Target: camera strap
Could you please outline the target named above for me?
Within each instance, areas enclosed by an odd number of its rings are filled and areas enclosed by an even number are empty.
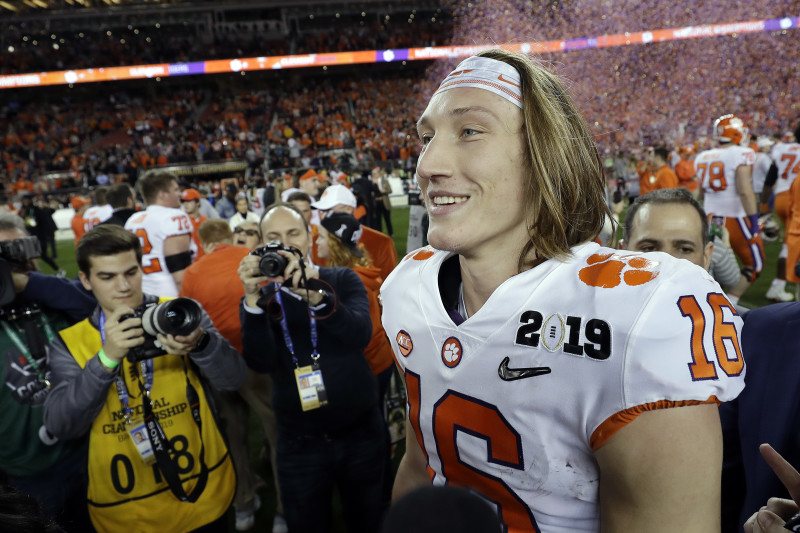
[[[115,379],[115,384],[119,400],[122,407],[123,416],[126,422],[130,424],[133,411],[129,406],[129,392],[122,377],[119,373]],[[153,362],[151,358],[140,362],[141,371],[141,375],[144,376],[145,381],[143,386],[146,392],[143,395],[148,396],[153,384]],[[105,333],[104,329],[106,320],[104,312],[101,310],[98,322],[100,331],[102,344],[105,345]],[[139,377],[134,365],[133,372]]]
[[[286,313],[281,294],[282,287],[278,287],[275,298],[281,310],[281,317],[280,322],[285,344],[289,350],[296,368],[300,366],[295,352],[286,317]],[[318,334],[316,320],[313,311],[309,306],[308,312],[310,323],[310,338],[313,350],[311,356],[314,367],[318,369],[320,355],[317,350]]]
[[[45,361],[44,367],[39,365],[37,359],[42,359],[46,357],[46,347],[44,343],[35,316],[30,315],[23,318],[23,330],[27,341],[23,342],[20,336],[14,327],[6,320],[0,321],[4,331],[18,349],[28,363],[37,374],[37,380],[47,388],[50,389],[50,383],[46,376],[47,369]],[[55,337],[55,333],[43,316],[41,320],[48,343],[52,343]]]
[[[206,487],[209,471],[204,459],[205,448],[202,438],[202,423],[200,413],[200,400],[196,390],[189,380],[186,362],[186,356],[181,356],[186,382],[186,395],[193,419],[197,427],[201,445],[199,456],[200,469],[194,489],[188,495],[184,490],[180,479],[179,468],[176,461],[171,458],[175,455],[171,442],[167,437],[153,410],[149,395],[145,390],[145,386],[136,374],[142,396],[144,419],[145,424],[158,467],[168,484],[173,494],[181,501],[191,503],[196,502]]]

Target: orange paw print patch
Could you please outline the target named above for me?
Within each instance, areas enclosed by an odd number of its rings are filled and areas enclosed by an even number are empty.
[[[579,271],[579,278],[586,284],[593,287],[612,288],[619,286],[623,282],[631,287],[645,284],[659,276],[659,271],[655,270],[659,262],[635,255],[622,255],[607,253],[609,254],[594,254],[587,259],[588,266]]]

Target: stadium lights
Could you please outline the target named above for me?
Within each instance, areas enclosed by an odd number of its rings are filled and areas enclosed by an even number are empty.
[[[502,44],[494,43],[385,50],[370,50],[346,52],[224,59],[182,63],[119,66],[63,71],[39,72],[0,76],[0,89],[9,88],[154,78],[170,76],[197,75],[292,68],[314,67],[340,65],[399,62],[448,58],[452,59],[467,57],[485,49],[499,47],[515,52],[541,54],[672,41],[676,40],[770,32],[774,34],[797,28],[800,24],[798,17],[779,18],[664,29],[576,39]],[[28,36],[24,36],[22,40],[28,42]],[[618,69],[615,76],[620,74]]]

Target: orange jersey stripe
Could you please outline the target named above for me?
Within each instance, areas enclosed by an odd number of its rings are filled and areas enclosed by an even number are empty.
[[[707,400],[703,401],[698,400],[678,401],[674,401],[662,400],[633,407],[616,413],[605,420],[593,433],[590,439],[590,445],[592,449],[596,451],[601,447],[622,428],[633,421],[643,412],[669,408],[715,403],[717,404],[721,403],[716,396],[710,396]]]

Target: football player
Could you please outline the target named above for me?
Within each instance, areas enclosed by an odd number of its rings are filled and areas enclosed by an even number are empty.
[[[775,172],[768,174],[761,197],[762,202],[767,202],[774,191],[775,196],[774,201],[774,209],[782,221],[785,228],[789,228],[791,196],[790,191],[793,182],[800,174],[800,144],[794,140],[794,134],[784,135],[784,140],[774,145],[769,153],[776,168]],[[789,232],[785,232],[783,245],[779,254],[777,266],[777,275],[766,294],[767,299],[775,301],[790,301],[794,299],[793,295],[785,290],[786,280],[786,260],[788,252],[786,240]]]
[[[193,226],[188,215],[180,209],[181,196],[177,179],[173,174],[162,171],[150,171],[142,176],[138,182],[140,192],[147,206],[145,210],[130,217],[124,227],[139,237],[142,247],[143,288],[146,293],[177,297],[183,277],[183,272],[191,263],[196,246],[191,238]]]
[[[424,484],[467,486],[494,505],[508,532],[643,531],[718,531],[722,443],[716,402],[734,399],[743,387],[744,369],[738,339],[742,321],[719,287],[702,268],[664,253],[643,254],[617,251],[592,243],[610,212],[605,201],[605,180],[592,134],[558,79],[525,55],[489,49],[462,62],[439,86],[417,124],[421,147],[417,171],[429,219],[428,247],[410,253],[394,270],[382,287],[384,327],[405,380],[408,397],[406,449],[394,486],[395,498]]]
[[[734,305],[762,270],[764,262],[763,244],[760,233],[757,201],[753,191],[752,178],[752,168],[755,161],[755,152],[747,146],[749,131],[740,117],[729,114],[718,118],[713,124],[713,135],[719,146],[703,152],[695,158],[695,167],[701,182],[701,197],[704,201],[704,209],[713,222],[728,229],[731,247],[743,264],[741,281],[728,292]]]
[[[94,192],[94,201],[92,206],[86,209],[83,215],[84,221],[84,234],[97,225],[109,219],[112,215],[114,210],[112,206],[107,202],[107,197],[108,187],[98,187]]]

